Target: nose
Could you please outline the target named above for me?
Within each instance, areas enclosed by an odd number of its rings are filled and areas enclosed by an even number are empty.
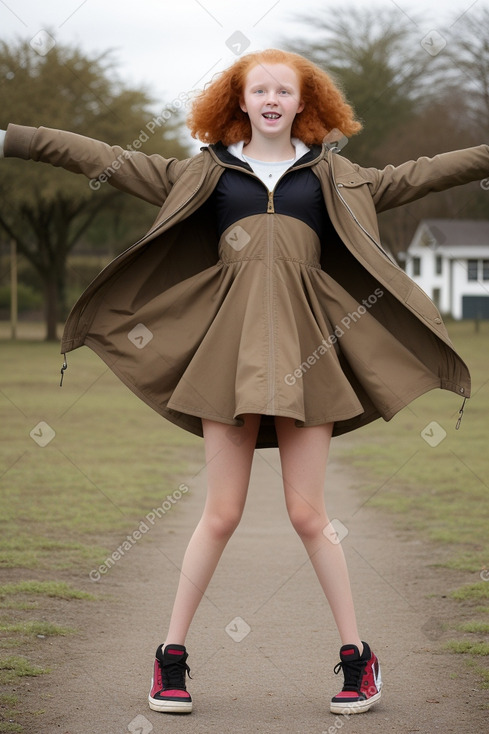
[[[278,95],[276,94],[278,93],[273,90],[268,90],[266,96],[266,103],[269,104],[277,104]]]

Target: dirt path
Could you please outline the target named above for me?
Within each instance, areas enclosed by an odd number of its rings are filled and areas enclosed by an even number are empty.
[[[278,454],[274,449],[256,452],[249,496],[243,521],[229,544],[195,620],[187,642],[192,677],[189,688],[194,700],[194,712],[189,717],[151,712],[146,704],[153,656],[168,619],[182,554],[204,503],[204,472],[188,483],[192,491],[180,503],[178,511],[163,518],[99,583],[108,601],[86,604],[83,619],[72,620],[81,631],[80,635],[53,641],[57,667],[51,675],[32,680],[24,694],[26,711],[40,712],[27,718],[26,730],[33,734],[109,734],[165,732],[236,734],[258,732],[289,734],[386,734],[487,732],[487,714],[481,709],[482,697],[458,657],[439,652],[446,635],[441,626],[450,616],[450,602],[443,598],[448,584],[455,586],[463,577],[433,567],[432,549],[417,538],[399,534],[382,514],[365,506],[339,462],[331,459],[327,492],[330,517],[339,519],[349,531],[343,542],[349,565],[362,637],[371,643],[381,662],[385,685],[382,702],[365,715],[339,718],[329,713],[329,699],[341,686],[332,669],[338,659],[339,642],[329,610],[304,551],[287,518],[281,490]]]

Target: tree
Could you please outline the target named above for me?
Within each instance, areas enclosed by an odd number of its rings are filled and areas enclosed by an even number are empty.
[[[451,27],[451,36],[447,44],[446,63],[443,68],[444,72],[449,74],[448,81],[455,89],[464,91],[466,115],[465,128],[469,128],[469,134],[488,137],[489,129],[489,7],[476,7],[455,20]]]
[[[292,50],[305,56],[332,75],[342,89],[364,126],[362,133],[351,139],[348,145],[348,155],[363,165],[375,165],[375,150],[396,127],[410,119],[423,96],[429,56],[419,47],[419,39],[413,40],[413,25],[398,11],[389,8],[361,9],[350,6],[341,6],[332,14],[325,10],[324,17],[300,16],[297,20],[313,27],[317,41],[288,45]]]
[[[0,42],[0,77],[3,81],[1,89],[0,129],[11,123],[65,129],[126,147],[138,139],[143,140],[144,152],[186,157],[187,152],[176,136],[177,107],[167,114],[155,113],[161,124],[145,127],[156,117],[150,106],[152,102],[146,91],[126,88],[115,76],[112,62],[107,54],[94,58],[86,56],[78,49],[55,45],[47,54],[39,55],[24,41],[10,47]],[[1,161],[0,176],[0,229],[6,238],[16,240],[18,250],[34,268],[42,284],[44,295],[47,340],[55,340],[58,320],[65,315],[65,287],[68,256],[78,244],[93,235],[98,220],[106,226],[105,240],[113,238],[117,230],[125,233],[120,249],[129,244],[135,221],[149,223],[154,217],[154,208],[149,205],[125,196],[105,183],[94,191],[85,178],[48,166],[29,163],[21,166],[18,161]]]
[[[364,125],[362,132],[350,140],[343,154],[361,165],[382,168],[388,164],[398,165],[404,161],[486,142],[487,136],[489,73],[489,11],[485,8],[477,18],[468,13],[452,26],[452,38],[446,33],[446,46],[437,49],[429,35],[423,38],[419,27],[394,8],[358,8],[347,5],[339,7],[332,16],[326,12],[324,17],[302,17],[297,19],[311,26],[311,34],[316,40],[306,43],[289,45],[290,49],[308,57],[336,79]],[[394,255],[405,250],[421,218],[487,218],[487,195],[476,182],[467,186],[443,192],[381,214],[379,220],[382,240]]]
[[[443,96],[440,89],[434,100],[420,108],[416,115],[407,123],[396,128],[376,150],[380,168],[387,162],[397,165],[408,159],[415,159],[421,156],[434,156],[440,153],[482,143],[484,139],[474,134],[474,130],[468,130],[464,90],[453,88],[450,92],[445,88]],[[482,189],[479,182],[472,182],[461,187],[457,187],[425,197],[408,205],[395,208],[381,214],[379,220],[382,240],[394,255],[405,251],[420,221],[424,219],[440,218],[445,219],[488,219],[487,192]]]

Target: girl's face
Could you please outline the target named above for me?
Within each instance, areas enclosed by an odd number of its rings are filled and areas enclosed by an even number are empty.
[[[293,68],[284,64],[260,64],[255,66],[248,72],[243,92],[243,98],[240,105],[242,110],[248,114],[252,129],[252,134],[258,134],[265,137],[273,138],[290,136],[291,128],[296,114],[302,111],[305,105],[301,102],[299,78]]]

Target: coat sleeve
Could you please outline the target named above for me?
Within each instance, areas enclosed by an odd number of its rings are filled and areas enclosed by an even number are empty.
[[[7,129],[4,148],[4,157],[17,157],[22,159],[45,162],[72,172],[82,174],[90,179],[89,187],[96,192],[103,184],[108,183],[116,188],[152,203],[161,206],[168,195],[174,182],[189,161],[179,161],[174,158],[166,159],[159,155],[147,155],[139,151],[130,151],[119,146],[111,146],[101,141],[70,132],[42,127],[37,128],[10,124]]]
[[[357,170],[369,181],[375,206],[378,212],[411,202],[428,194],[489,177],[489,145],[479,146],[440,154],[432,158],[424,157],[395,166],[388,166],[382,170],[371,168]]]

